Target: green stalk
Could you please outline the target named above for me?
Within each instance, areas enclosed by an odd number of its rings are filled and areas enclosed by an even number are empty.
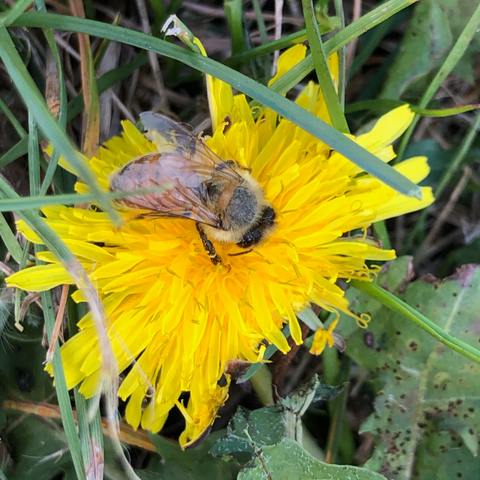
[[[480,364],[480,351],[462,341],[447,333],[440,327],[409,305],[401,300],[397,297],[374,283],[356,280],[351,280],[350,285],[358,290],[363,292],[381,303],[410,321],[442,343],[446,345],[470,360]]]
[[[375,235],[381,242],[382,244],[382,248],[388,250],[392,249],[392,247],[388,232],[386,226],[385,221],[381,221],[374,223]]]
[[[353,437],[345,417],[349,389],[346,385],[339,396],[328,403],[328,409],[331,421],[328,436],[325,460],[326,463],[333,464],[338,463],[338,454],[339,450],[343,452],[343,456],[348,458],[342,458],[343,462],[351,463],[355,447]],[[350,368],[350,357],[344,356],[342,360],[342,364],[335,382],[338,385],[345,384],[348,380]],[[338,360],[338,351],[334,348],[327,348],[322,357],[325,358],[325,352],[329,352],[326,356],[331,356]]]
[[[246,50],[245,38],[244,38],[243,15],[243,0],[224,0],[224,8],[231,35],[232,53],[238,53]]]
[[[251,384],[253,389],[254,389],[263,405],[268,406],[274,405],[273,393],[272,388],[272,376],[266,365],[262,364],[260,368],[256,372],[250,379]]]
[[[317,24],[313,5],[311,0],[302,0],[304,15],[312,59],[314,64],[319,84],[320,85],[333,126],[339,131],[343,133],[349,133],[349,129],[342,108],[328,65],[327,58],[319,29]]]

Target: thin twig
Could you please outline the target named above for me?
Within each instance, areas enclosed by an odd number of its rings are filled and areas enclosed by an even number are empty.
[[[274,39],[277,40],[281,38],[282,33],[282,29],[283,7],[284,3],[283,0],[275,0],[275,32]],[[274,54],[272,65],[272,78],[276,74],[278,61],[280,52],[277,49]]]
[[[7,276],[13,275],[13,273],[15,273],[13,269],[12,269],[7,265],[3,262],[0,261],[0,270],[4,272]]]
[[[441,228],[448,218],[467,184],[471,174],[471,169],[468,165],[463,168],[463,175],[451,195],[447,204],[437,219],[433,227],[424,241],[417,254],[417,258],[421,258],[423,253],[437,236]]]
[[[69,289],[69,285],[65,284],[62,287],[62,292],[54,327],[50,341],[50,344],[46,356],[45,364],[47,365],[52,362],[56,344],[63,323],[63,319],[65,311],[68,295]]]
[[[214,18],[225,18],[225,12],[223,8],[212,7],[203,5],[199,2],[192,2],[184,1],[181,6],[193,12],[199,13]],[[303,17],[283,16],[282,19],[283,23],[300,27],[304,26],[304,21]],[[262,12],[265,21],[276,21],[276,14],[266,12]],[[254,11],[245,11],[245,18],[248,20],[256,20],[257,18]]]
[[[4,400],[1,407],[5,410],[10,410],[22,412],[26,415],[35,415],[46,418],[55,419],[62,419],[59,406],[43,402],[31,402],[16,400]],[[153,444],[150,440],[146,431],[140,429],[136,430],[132,427],[124,422],[120,422],[120,433],[119,437],[122,442],[131,445],[150,451],[155,452],[155,448]],[[102,419],[103,434],[110,435],[106,419]],[[74,418],[77,422],[77,414],[74,410]]]
[[[356,37],[348,44],[346,53],[345,64],[345,78],[348,79],[350,70],[353,63],[354,58],[358,41],[358,37]],[[352,23],[356,21],[360,18],[361,14],[361,8],[362,4],[361,0],[354,0],[353,10],[353,14]]]

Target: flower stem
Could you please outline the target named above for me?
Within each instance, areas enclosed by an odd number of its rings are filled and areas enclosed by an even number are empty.
[[[274,405],[273,395],[272,388],[272,378],[271,374],[266,365],[263,364],[250,379],[251,384],[253,388],[259,397],[263,405],[267,406]]]
[[[416,325],[442,343],[448,346],[470,360],[480,364],[480,351],[451,335],[450,335],[432,321],[388,291],[375,284],[356,280],[351,280],[350,285],[368,295],[402,316]]]

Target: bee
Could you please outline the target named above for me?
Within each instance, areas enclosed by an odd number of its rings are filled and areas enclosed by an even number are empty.
[[[133,191],[140,188],[147,189],[159,186],[168,186],[163,190],[153,193],[133,195],[114,201],[122,207],[139,211],[139,218],[180,218],[194,221],[205,250],[214,265],[222,264],[229,268],[218,254],[212,241],[236,244],[242,251],[231,256],[247,253],[267,239],[276,226],[276,213],[271,204],[267,201],[262,187],[251,175],[251,170],[242,166],[234,160],[224,160],[207,147],[201,139],[195,136],[183,126],[163,115],[151,112],[143,112],[140,116],[148,139],[156,145],[157,151],[136,158],[114,173],[109,180],[110,191]]]

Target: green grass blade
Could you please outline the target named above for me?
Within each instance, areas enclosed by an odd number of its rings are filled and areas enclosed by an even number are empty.
[[[109,214],[114,222],[118,222],[119,218],[112,206],[105,200],[104,193],[101,189],[96,178],[91,169],[83,160],[64,131],[55,120],[51,114],[41,94],[27,70],[8,32],[4,27],[0,27],[0,55],[13,82],[36,121],[49,141],[57,147],[62,155],[67,159],[97,196],[98,201]],[[32,13],[34,17],[46,15],[41,13]]]
[[[319,84],[321,88],[333,126],[339,131],[345,133],[349,133],[349,129],[342,108],[335,86],[333,82],[320,32],[316,20],[313,4],[311,0],[302,0],[304,15],[310,48],[312,61],[313,61]]]
[[[0,97],[0,109],[15,129],[17,133],[21,139],[26,138],[27,134],[20,123],[16,118],[2,99]]]
[[[62,418],[62,422],[72,458],[75,470],[78,480],[86,480],[85,472],[81,455],[80,441],[78,436],[69,394],[67,387],[63,365],[60,353],[60,346],[57,340],[52,363],[54,374],[56,392]],[[41,292],[41,296],[45,322],[48,337],[51,342],[55,322],[54,307],[52,299],[51,292]],[[36,244],[36,253],[40,246]]]
[[[145,48],[170,58],[174,58],[191,67],[225,81],[252,98],[271,108],[349,159],[361,168],[379,179],[404,195],[421,198],[421,191],[419,187],[388,165],[329,125],[297,105],[268,88],[241,74],[210,59],[181,47],[147,35],[120,27],[89,20],[58,15],[25,13],[14,23],[18,26],[29,27],[41,26],[80,32],[107,38],[141,48]]]
[[[105,316],[100,300],[95,294],[95,290],[88,277],[87,273],[64,242],[46,222],[35,212],[29,210],[18,214],[40,238],[47,248],[57,257],[64,267],[71,274],[79,288],[81,288],[87,298],[95,320],[96,327],[100,329],[101,321]],[[83,469],[80,442],[77,434],[64,374],[63,366],[59,352],[59,346],[57,343],[52,363],[55,374],[55,380],[59,405],[61,410],[63,423],[78,479],[82,480],[86,478]],[[42,301],[47,331],[50,339],[55,322],[53,305],[50,292],[42,292]],[[19,198],[18,194],[0,177],[0,198]],[[102,342],[101,348],[104,355],[109,355],[112,359],[111,347],[110,343]],[[42,245],[36,245],[36,251],[41,250]],[[108,338],[103,331],[100,338]],[[111,375],[112,371],[107,373]]]
[[[52,29],[48,28],[44,28],[43,31],[46,39],[56,63],[59,83],[60,87],[60,99],[59,117],[58,122],[65,130],[67,122],[67,98],[66,87],[63,74],[63,67],[59,52]],[[39,194],[44,195],[48,189],[54,177],[58,164],[60,156],[58,150],[55,149],[48,165],[47,169]],[[38,12],[47,12],[44,0],[35,0],[35,5]]]
[[[23,254],[22,249],[4,216],[0,213],[0,235],[7,249],[12,256],[15,261],[20,264]]]
[[[80,203],[92,203],[96,201],[96,196],[94,193],[80,194],[63,194],[46,196],[40,195],[36,196],[7,198],[0,199],[0,212],[6,212],[13,211],[18,212],[38,209],[49,206],[62,205],[72,205]],[[138,195],[156,193],[169,187],[169,185],[163,185],[157,187],[145,189],[138,189],[134,191],[123,191],[109,192],[105,195],[108,200],[113,200],[127,197],[130,195]]]
[[[69,448],[78,478],[86,478],[82,464],[82,457],[79,445],[79,439],[77,435],[74,418],[64,374],[62,360],[60,355],[58,342],[56,342],[55,356],[53,364],[56,383],[57,396],[62,415],[62,419]],[[28,158],[29,168],[30,190],[33,194],[37,194],[40,189],[41,180],[40,175],[40,164],[38,143],[37,128],[35,122],[31,113],[29,113],[29,154]],[[51,292],[42,292],[42,303],[45,322],[50,342],[52,339],[52,334],[55,322],[55,316],[52,299]],[[37,253],[45,248],[40,245],[35,245],[35,252]]]
[[[243,16],[243,0],[224,0],[224,8],[226,16],[230,29],[230,34],[233,53],[238,53],[246,50],[246,44],[244,35]]]
[[[12,8],[6,12],[0,15],[0,26],[9,26],[13,22],[21,15],[22,15],[27,8],[31,5],[31,1],[27,0],[20,0],[13,4]]]
[[[268,34],[266,26],[264,21],[260,4],[259,0],[252,0],[252,4],[255,14],[258,28],[262,45],[268,45]],[[271,73],[272,69],[272,64],[270,55],[265,55],[263,61],[264,83],[268,83],[269,77]]]
[[[28,147],[28,140],[27,136],[25,136],[11,148],[0,157],[0,168],[4,167],[27,153]]]
[[[29,143],[28,147],[29,151],[28,160],[29,182],[31,195],[38,195],[40,188],[41,181],[40,172],[40,159],[38,145],[38,133],[35,120],[29,111],[28,121],[29,125]]]

